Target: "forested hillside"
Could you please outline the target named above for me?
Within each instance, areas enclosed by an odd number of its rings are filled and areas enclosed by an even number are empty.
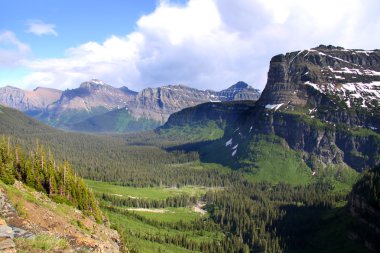
[[[0,179],[7,184],[12,184],[17,180],[23,182],[28,186],[47,194],[49,197],[58,202],[64,202],[78,208],[88,214],[94,216],[99,223],[102,219],[102,215],[95,197],[85,184],[82,178],[78,177],[71,167],[69,162],[60,163],[56,162],[51,152],[47,152],[44,147],[37,144],[35,150],[30,150],[27,156],[24,155],[20,147],[16,147],[12,144],[13,140],[9,137],[3,136],[0,141]]]

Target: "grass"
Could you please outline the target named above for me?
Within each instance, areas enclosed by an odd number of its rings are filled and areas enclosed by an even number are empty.
[[[316,181],[329,182],[333,187],[334,192],[348,193],[352,190],[352,186],[361,178],[361,174],[350,168],[346,166],[330,164],[326,167],[318,170],[318,175],[313,180]]]
[[[117,185],[111,183],[95,181],[90,180],[86,180],[87,185],[92,188],[95,193],[103,193],[114,194],[117,196],[143,198],[155,200],[163,200],[169,197],[182,195],[199,196],[204,194],[209,188],[205,187],[191,186],[187,186],[179,188],[166,188],[162,187],[142,188],[129,187]]]
[[[18,252],[53,252],[60,252],[65,250],[69,248],[69,243],[66,238],[61,238],[46,234],[41,234],[34,237],[36,238],[31,239],[19,238],[15,238],[14,241],[18,250]]]
[[[274,183],[285,182],[294,185],[306,185],[311,183],[312,179],[312,172],[302,159],[299,153],[281,144],[281,142],[277,137],[274,141],[262,140],[251,142],[248,148],[248,156],[244,162],[248,164],[254,163],[246,177],[255,182],[264,181],[268,181]]]
[[[363,137],[373,136],[377,138],[380,138],[380,135],[374,131],[370,129],[361,127],[354,127],[347,131],[354,136]]]

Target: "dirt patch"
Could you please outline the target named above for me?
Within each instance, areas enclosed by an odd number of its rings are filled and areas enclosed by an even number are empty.
[[[163,209],[156,209],[140,208],[129,208],[126,210],[131,211],[138,211],[143,212],[158,213],[166,213],[170,211]]]
[[[194,206],[193,205],[192,210],[195,212],[199,213],[203,216],[208,212],[202,208],[207,204],[203,202],[199,202]]]

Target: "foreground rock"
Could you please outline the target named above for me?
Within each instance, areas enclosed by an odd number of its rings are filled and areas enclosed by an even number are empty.
[[[64,204],[58,204],[50,200],[46,195],[27,188],[23,184],[16,182],[14,186],[0,186],[0,214],[2,218],[0,228],[0,252],[16,252],[17,247],[26,247],[28,241],[43,236],[66,242],[65,252],[74,252],[79,250],[89,252],[120,252],[119,248],[121,243],[118,233],[107,226],[102,224],[97,224],[94,219],[87,217],[81,212]]]

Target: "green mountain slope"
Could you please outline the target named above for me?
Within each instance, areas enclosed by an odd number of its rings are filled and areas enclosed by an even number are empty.
[[[72,130],[84,132],[134,132],[141,131],[150,130],[154,129],[160,125],[160,122],[156,121],[152,119],[139,118],[135,118],[126,108],[122,108],[91,117],[85,120],[75,124],[71,128]]]
[[[17,110],[6,107],[0,105],[0,129],[1,133],[14,134],[34,134],[43,133],[58,132],[53,128],[43,124],[36,120],[32,118],[25,116],[25,114]]]

